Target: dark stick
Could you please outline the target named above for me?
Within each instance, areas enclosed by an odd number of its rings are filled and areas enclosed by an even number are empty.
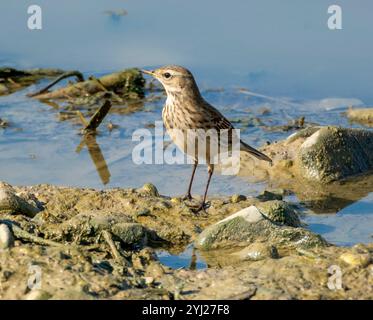
[[[29,97],[33,97],[46,92],[47,91],[53,86],[62,80],[67,78],[75,76],[77,78],[78,82],[80,82],[84,81],[84,78],[81,72],[77,71],[72,71],[64,73],[58,77],[53,81],[45,87],[34,93],[30,93],[26,95]]]
[[[87,126],[84,128],[84,132],[91,131],[95,131],[109,111],[112,105],[110,101],[111,100],[105,100],[104,104],[97,110],[90,120]]]

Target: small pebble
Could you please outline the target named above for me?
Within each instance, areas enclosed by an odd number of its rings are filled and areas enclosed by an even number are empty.
[[[177,197],[173,197],[173,199],[172,197],[170,201],[172,202],[170,203],[179,204],[182,202],[181,198]]]
[[[47,300],[51,298],[52,296],[51,294],[43,290],[37,289],[35,289],[28,293],[25,299],[28,300]]]
[[[14,242],[15,240],[12,232],[6,224],[0,224],[0,249],[6,249],[10,248],[14,246]]]
[[[237,203],[243,201],[245,201],[247,199],[246,196],[237,194],[233,195],[232,195],[231,199],[231,203]]]
[[[152,277],[145,277],[144,280],[145,280],[145,284],[149,285],[153,283],[154,282],[154,278]]]
[[[347,253],[343,253],[340,257],[340,260],[354,267],[366,267],[371,261],[370,255],[369,254],[365,254],[355,253],[345,252]]]
[[[264,190],[257,198],[263,201],[278,200],[282,200],[283,198],[282,191],[280,190],[275,190],[271,191],[267,190]]]
[[[148,194],[149,195],[157,197],[159,197],[159,194],[157,189],[154,185],[150,183],[146,183],[141,189],[141,191],[142,191]]]

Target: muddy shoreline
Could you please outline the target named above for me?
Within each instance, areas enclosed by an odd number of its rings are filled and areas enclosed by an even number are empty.
[[[266,241],[257,237],[249,243],[242,239],[225,237],[230,229],[226,228],[221,239],[214,237],[215,244],[223,243],[226,247],[218,249],[199,250],[199,254],[206,262],[209,268],[196,270],[186,268],[176,270],[162,264],[155,253],[160,249],[177,254],[191,243],[197,244],[200,236],[212,229],[217,222],[245,208],[265,208],[273,204],[287,210],[288,206],[280,201],[266,198],[224,197],[212,199],[208,213],[196,216],[180,198],[159,195],[155,186],[148,184],[138,189],[120,189],[100,190],[43,185],[15,187],[2,183],[1,188],[0,215],[2,248],[0,252],[0,299],[371,299],[373,295],[373,244],[358,244],[352,247],[338,247],[320,240],[311,242],[306,246],[298,246],[299,241],[292,236],[278,240],[277,234]],[[313,237],[320,239],[296,220],[276,216],[277,222],[262,220],[261,229],[270,224],[270,232],[276,232],[307,235],[304,241]],[[342,272],[342,287],[333,288],[333,267]],[[40,271],[40,286],[29,285],[35,270]],[[276,249],[276,255],[269,248],[269,241]],[[6,228],[14,239],[6,238]]]

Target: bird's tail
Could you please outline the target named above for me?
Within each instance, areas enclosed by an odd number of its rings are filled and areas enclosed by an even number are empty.
[[[249,153],[253,155],[257,158],[261,160],[264,160],[270,162],[272,165],[272,159],[271,159],[267,156],[261,152],[250,146],[241,140],[241,151],[244,151]]]

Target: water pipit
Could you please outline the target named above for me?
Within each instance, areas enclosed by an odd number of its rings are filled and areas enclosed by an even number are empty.
[[[159,80],[165,89],[167,94],[167,99],[164,107],[162,111],[162,118],[167,131],[175,144],[185,153],[192,157],[194,163],[191,177],[186,195],[184,199],[192,200],[191,190],[194,177],[197,166],[202,157],[208,167],[208,178],[202,202],[194,211],[198,212],[207,208],[206,199],[209,186],[214,169],[215,154],[211,154],[211,145],[217,144],[219,148],[215,149],[219,154],[222,144],[220,136],[215,140],[210,137],[209,133],[214,130],[218,133],[223,131],[228,133],[227,145],[232,146],[234,127],[218,110],[205,101],[201,95],[197,85],[191,72],[185,68],[173,65],[168,65],[152,71],[142,70],[143,72],[152,76]],[[272,162],[269,157],[240,140],[238,140],[239,149],[248,153],[261,160]],[[201,147],[197,140],[203,138],[207,145],[203,151],[197,149]],[[189,134],[197,132],[197,134]],[[193,147],[188,147],[192,144]],[[201,136],[206,133],[204,137]]]

